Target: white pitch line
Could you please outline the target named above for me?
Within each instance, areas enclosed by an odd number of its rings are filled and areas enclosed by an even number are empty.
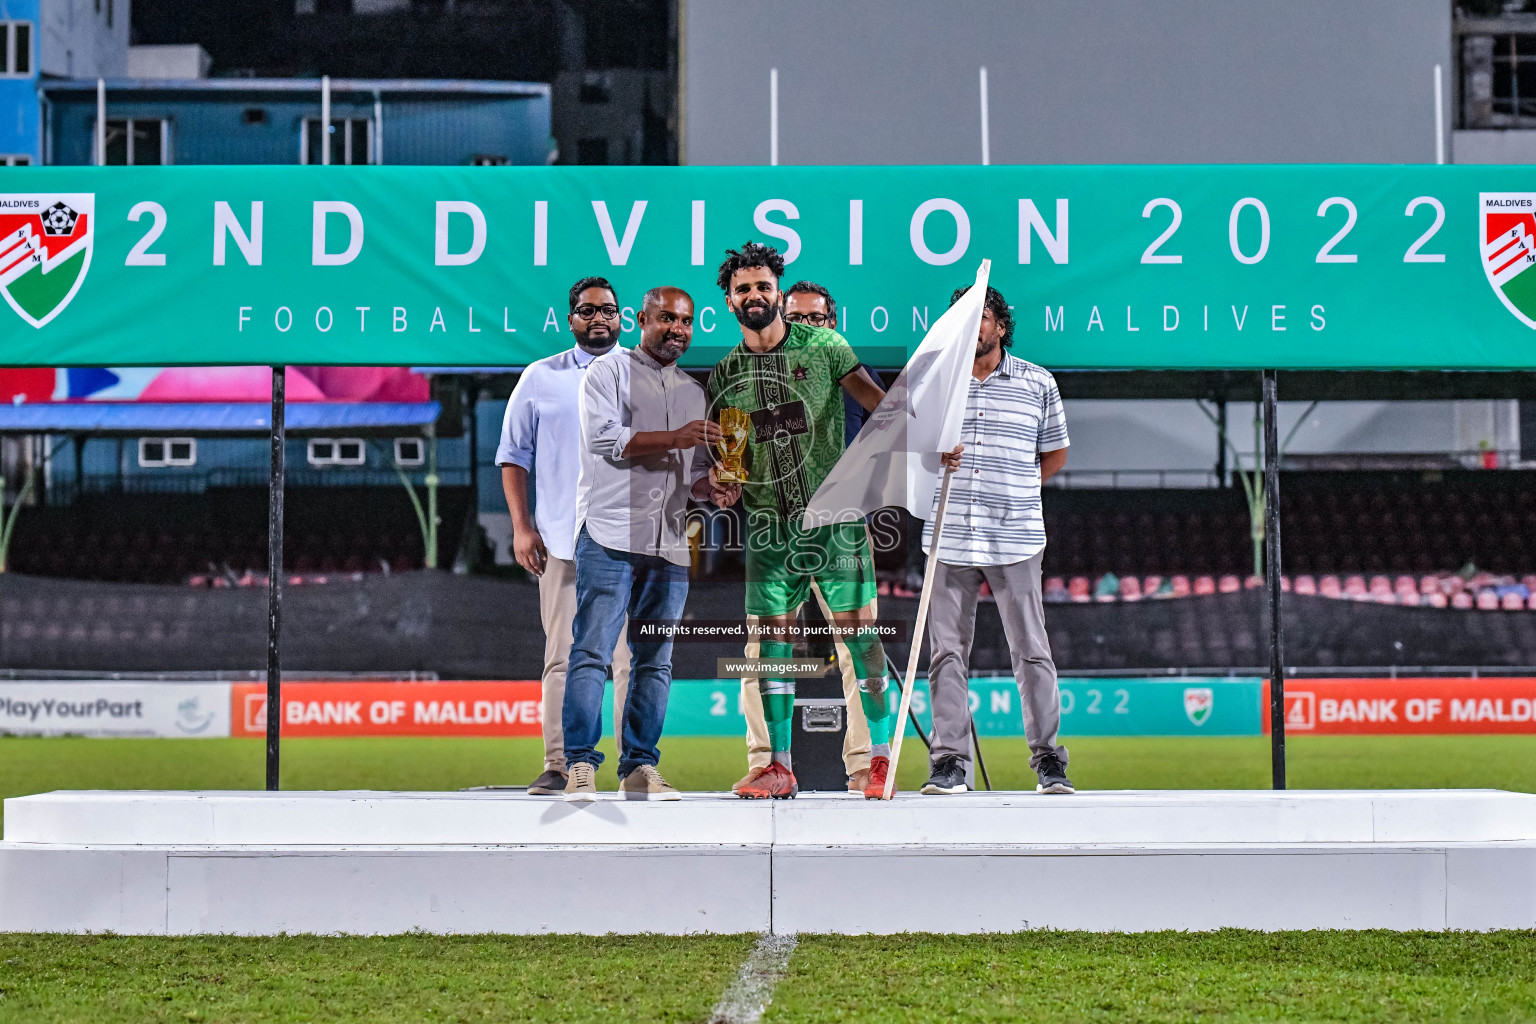
[[[712,1012],[709,1024],[758,1024],[771,1000],[775,986],[785,973],[798,940],[794,934],[782,935],[766,934],[759,940],[732,983],[726,990]]]

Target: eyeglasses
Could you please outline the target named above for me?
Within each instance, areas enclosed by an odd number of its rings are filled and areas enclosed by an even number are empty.
[[[617,317],[620,311],[616,305],[609,305],[597,306],[590,304],[584,304],[576,307],[573,311],[574,315],[585,320],[592,320],[600,317],[604,319],[613,319]]]
[[[792,323],[804,323],[816,326],[825,326],[835,322],[835,315],[819,313],[797,313],[785,314],[785,321]]]

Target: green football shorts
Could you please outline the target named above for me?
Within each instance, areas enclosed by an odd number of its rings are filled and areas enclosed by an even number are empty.
[[[809,599],[811,583],[816,581],[831,611],[850,612],[864,607],[876,598],[876,578],[867,527],[863,521],[837,523],[805,531],[798,523],[788,523],[777,517],[762,517],[751,523],[747,531],[745,611],[756,616],[776,616],[793,612]]]

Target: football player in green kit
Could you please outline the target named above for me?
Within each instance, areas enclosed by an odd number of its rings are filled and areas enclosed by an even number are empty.
[[[746,611],[761,618],[763,659],[787,659],[793,656],[790,629],[815,580],[852,656],[871,733],[871,766],[865,797],[882,798],[888,772],[892,717],[886,699],[885,653],[872,623],[876,583],[868,530],[862,519],[806,530],[801,526],[804,507],[845,450],[844,390],[867,410],[873,410],[885,393],[866,373],[846,339],[832,329],[783,321],[779,283],[785,263],[774,248],[749,242],[739,250],[728,250],[717,280],[742,329],[743,340],[713,368],[707,386],[712,419],[728,406],[748,413],[751,423],[746,449]],[[790,752],[794,679],[763,672],[760,688],[773,757],[767,772],[737,789],[742,798],[791,798],[798,793]]]

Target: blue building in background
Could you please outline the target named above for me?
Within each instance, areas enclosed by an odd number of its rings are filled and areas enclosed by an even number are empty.
[[[40,163],[39,108],[36,89],[38,76],[36,32],[39,0],[0,0],[0,45],[3,49],[3,61],[0,65],[0,160],[6,167]]]
[[[39,85],[53,79],[120,77],[129,73],[129,0],[0,0],[0,166],[36,165],[45,162]]]
[[[457,165],[546,164],[555,157],[551,118],[551,87],[544,83],[419,79],[209,78],[209,55],[198,45],[129,45],[129,0],[0,0],[0,165],[253,164],[299,163]],[[105,106],[105,153],[96,154],[97,118]],[[322,132],[322,93],[328,86],[331,121]],[[321,135],[329,138],[330,161],[324,159]]]
[[[423,80],[334,80],[329,82],[331,164],[341,165],[398,164],[419,165],[520,165],[549,163],[552,153],[550,86],[542,83]],[[325,162],[321,146],[322,80],[313,79],[113,79],[103,82],[106,118],[106,165],[210,164],[319,164]],[[37,88],[43,106],[43,162],[54,165],[94,164],[99,84],[96,80],[42,81]]]
[[[524,82],[426,79],[210,78],[211,58],[197,45],[129,46],[129,0],[0,0],[0,166],[333,164],[340,165],[544,165],[556,159],[549,84]],[[213,400],[176,406],[74,406],[50,389],[54,405],[8,403],[0,413],[0,487],[15,501],[29,472],[40,477],[11,554],[21,571],[105,578],[168,578],[220,564],[251,567],[263,551],[241,517],[260,507],[270,452],[260,432],[219,427],[239,406]],[[328,402],[292,407],[294,416],[320,415],[306,430],[294,422],[288,451],[291,501],[314,529],[297,529],[294,570],[419,565],[427,526],[405,501],[406,490],[442,487],[443,565],[476,546],[477,521],[489,522],[498,561],[508,561],[504,505],[493,457],[509,376],[489,390],[462,378],[439,380],[431,392],[444,401],[377,403],[351,410]],[[337,543],[332,526],[377,520],[380,535]],[[112,521],[130,497],[150,519],[130,527]],[[193,523],[188,537],[169,537],[152,515]],[[117,509],[99,523],[92,518],[103,508]]]

